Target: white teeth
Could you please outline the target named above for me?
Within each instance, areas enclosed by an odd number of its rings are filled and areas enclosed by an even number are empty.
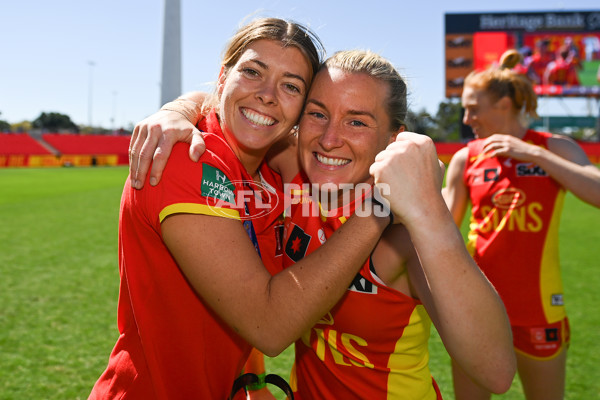
[[[246,118],[252,122],[253,124],[265,126],[270,126],[274,124],[276,122],[275,119],[270,118],[259,114],[254,113],[246,109],[242,109],[242,112]]]
[[[347,164],[351,161],[346,159],[332,158],[326,157],[321,155],[317,153],[316,156],[319,162],[320,162],[327,165],[338,166]]]

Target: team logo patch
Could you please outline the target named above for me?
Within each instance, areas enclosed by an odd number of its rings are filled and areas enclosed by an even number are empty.
[[[548,176],[545,170],[538,166],[534,164],[530,163],[521,163],[516,165],[516,172],[517,176],[522,177],[544,177]]]
[[[202,196],[219,200],[234,204],[235,202],[234,186],[224,173],[220,170],[209,165],[203,165],[201,191]]]
[[[509,209],[518,207],[522,205],[525,201],[526,197],[525,193],[521,190],[516,188],[507,188],[497,191],[492,197],[492,201],[495,206],[502,209]]]
[[[301,228],[295,225],[286,243],[285,252],[295,263],[302,259],[305,255],[309,244],[311,239],[311,236],[305,233]]]

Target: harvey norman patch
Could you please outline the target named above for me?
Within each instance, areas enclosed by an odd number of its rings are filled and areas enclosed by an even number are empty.
[[[230,203],[235,204],[234,186],[224,173],[217,168],[205,164],[203,166],[202,175],[201,194],[205,197],[212,198]]]

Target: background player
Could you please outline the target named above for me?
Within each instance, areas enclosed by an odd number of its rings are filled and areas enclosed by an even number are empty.
[[[568,137],[530,130],[527,126],[527,117],[536,117],[537,100],[530,81],[523,75],[511,71],[512,64],[479,72],[472,72],[465,81],[462,102],[465,112],[463,122],[471,127],[477,138],[455,154],[449,165],[444,196],[457,224],[461,224],[469,202],[472,206],[468,247],[476,261],[498,291],[506,306],[512,327],[519,374],[527,399],[562,399],[564,395],[565,369],[570,326],[565,311],[558,253],[558,227],[565,191],[570,189],[579,199],[600,208],[600,170],[591,164],[581,147]],[[489,392],[464,375],[462,368],[453,363],[456,399],[490,399]]]

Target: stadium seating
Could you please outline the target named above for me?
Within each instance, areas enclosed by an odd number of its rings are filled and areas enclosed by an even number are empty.
[[[27,133],[0,133],[0,154],[3,155],[47,155],[52,153],[39,143]]]
[[[128,151],[130,136],[100,135],[59,134],[57,133],[47,133],[42,135],[43,140],[55,148],[62,154],[87,154],[91,155],[108,154],[127,155]]]

